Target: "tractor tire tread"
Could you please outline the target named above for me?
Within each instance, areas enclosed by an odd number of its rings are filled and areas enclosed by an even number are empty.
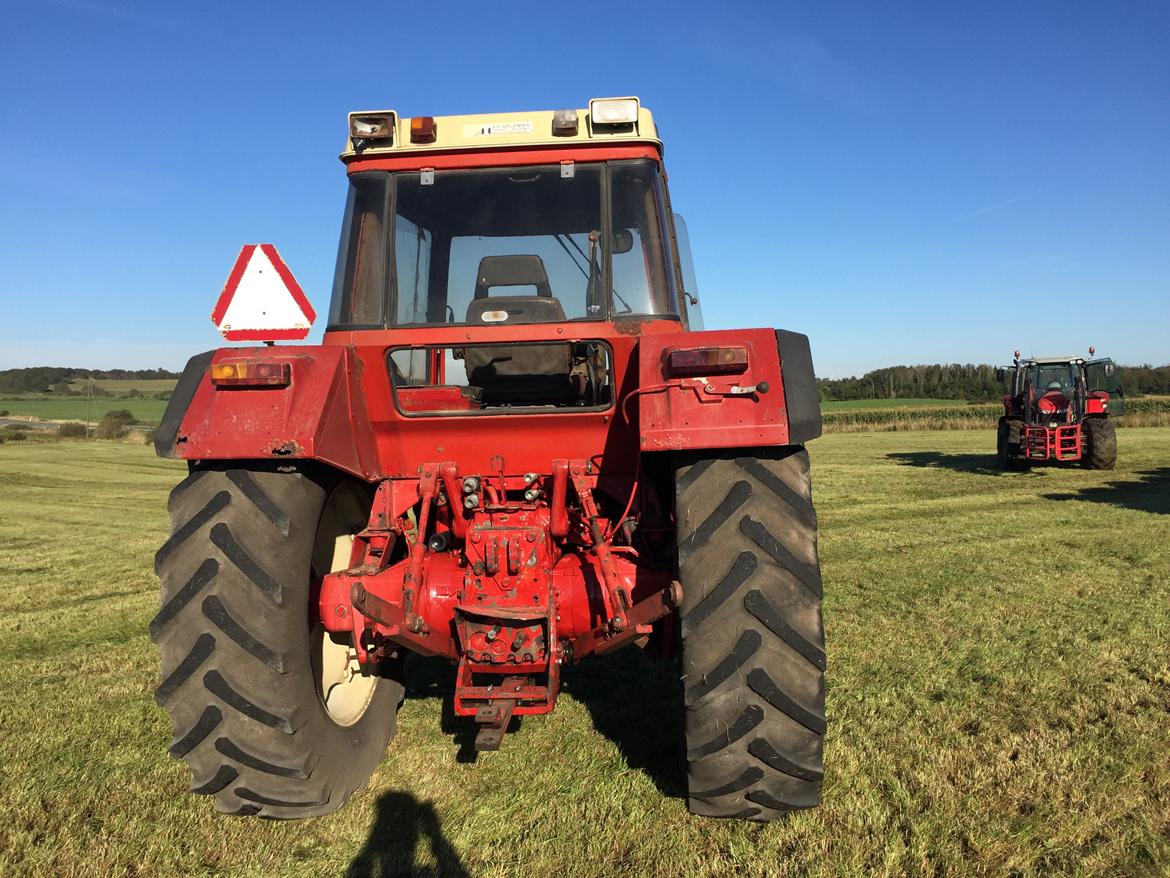
[[[225,756],[242,765],[253,768],[264,773],[283,777],[300,778],[306,778],[310,775],[304,769],[278,765],[253,755],[237,745],[228,737],[218,737],[215,742],[215,749]]]
[[[353,725],[340,726],[329,717],[318,694],[311,657],[308,618],[311,556],[320,516],[337,478],[260,464],[246,470],[237,463],[231,468],[195,469],[170,495],[173,534],[155,556],[161,583],[160,608],[149,628],[162,656],[162,675],[155,697],[170,715],[174,736],[168,752],[189,764],[193,792],[211,797],[219,813],[301,819],[331,813],[370,778],[395,730],[395,714],[404,692],[398,679],[380,679],[366,711]]]
[[[1088,468],[1102,470],[1111,470],[1115,468],[1117,456],[1117,440],[1115,424],[1109,418],[1093,417],[1085,420],[1082,427],[1087,439],[1084,457],[1084,463]]]
[[[226,705],[252,720],[268,727],[289,735],[295,732],[291,719],[265,709],[234,689],[218,670],[208,671],[203,680],[205,688]]]
[[[167,751],[174,757],[179,758],[184,756],[205,739],[219,724],[222,719],[222,712],[213,705],[208,705],[198,719],[187,731],[175,738]]]
[[[823,590],[816,545],[816,516],[812,501],[807,453],[801,447],[693,453],[676,462],[675,503],[679,550],[679,577],[684,593],[681,614],[688,804],[694,814],[768,822],[794,810],[817,806],[823,773],[825,652],[821,608]]]
[[[719,751],[734,743],[754,729],[764,718],[764,711],[758,705],[748,705],[736,720],[728,726],[712,739],[688,751],[688,759],[695,760]]]
[[[758,650],[762,643],[762,636],[753,629],[746,629],[727,655],[711,670],[700,675],[698,682],[686,689],[685,704],[691,706],[716,689],[724,682],[732,677]]]
[[[149,624],[149,631],[153,639],[157,640],[164,627],[181,612],[184,607],[200,592],[212,582],[219,570],[219,563],[213,558],[207,558],[183,585],[162,606],[160,610]]]
[[[244,650],[278,673],[284,673],[284,659],[282,654],[269,647],[247,630],[228,610],[218,596],[210,595],[203,600],[202,607],[203,615]]]
[[[220,491],[208,500],[206,504],[194,515],[189,518],[179,527],[174,531],[172,535],[156,553],[155,564],[156,573],[160,572],[165,561],[191,537],[196,533],[210,520],[227,507],[231,500],[230,492]]]
[[[247,470],[228,470],[226,474],[228,478],[240,491],[284,536],[288,535],[290,522],[287,514],[261,489],[252,476]]]
[[[752,493],[751,485],[745,479],[734,483],[726,493],[722,501],[708,516],[678,547],[680,564],[692,553],[706,544],[714,533],[748,500]]]
[[[239,777],[238,771],[233,767],[227,764],[220,764],[214,774],[207,781],[200,782],[196,780],[192,780],[191,792],[201,795],[213,795],[220,792]]]
[[[215,638],[207,633],[203,633],[197,639],[187,654],[167,677],[160,683],[155,692],[155,701],[162,706],[199,668],[211,655],[215,647]]]
[[[280,583],[253,559],[237,540],[228,526],[222,522],[213,526],[210,533],[211,541],[258,589],[277,605],[283,604],[283,589]]]

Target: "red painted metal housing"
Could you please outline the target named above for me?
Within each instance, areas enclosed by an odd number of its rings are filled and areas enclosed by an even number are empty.
[[[444,169],[458,169],[553,164],[568,161],[580,162],[643,158],[661,159],[659,148],[649,144],[640,144],[616,146],[612,144],[591,145],[578,145],[568,148],[487,149],[471,151],[420,151],[396,156],[350,157],[346,160],[348,174],[379,170],[389,171],[416,170],[423,168]]]
[[[176,455],[189,459],[317,459],[367,480],[416,477],[421,460],[456,460],[467,473],[496,471],[495,458],[502,456],[507,474],[549,473],[553,457],[595,460],[607,479],[632,479],[640,451],[789,444],[786,405],[774,330],[766,329],[688,333],[674,320],[655,320],[627,328],[615,323],[576,323],[557,326],[459,327],[459,341],[470,344],[549,340],[601,340],[613,350],[614,380],[622,404],[598,411],[557,410],[543,413],[485,413],[470,417],[405,415],[396,405],[387,364],[387,354],[394,346],[451,344],[453,330],[442,327],[401,330],[367,330],[326,333],[324,346],[223,349],[215,353],[211,363],[253,360],[291,364],[291,383],[283,388],[228,389],[201,382],[183,418],[177,440]],[[748,365],[743,374],[673,380],[664,373],[664,355],[679,344],[741,345],[748,350]],[[516,443],[518,431],[527,438]]]

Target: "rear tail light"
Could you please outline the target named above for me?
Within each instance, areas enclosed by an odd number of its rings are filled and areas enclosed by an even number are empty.
[[[746,348],[741,346],[722,346],[679,349],[670,349],[666,361],[666,372],[669,377],[703,376],[722,374],[740,374],[746,371],[748,364],[748,356]]]
[[[213,364],[210,371],[212,385],[218,387],[287,387],[291,382],[291,364],[284,362],[243,361]]]

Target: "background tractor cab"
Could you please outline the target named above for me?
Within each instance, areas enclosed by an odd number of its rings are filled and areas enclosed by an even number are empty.
[[[1009,389],[1003,399],[1005,412],[999,423],[998,455],[1005,467],[1048,461],[1083,461],[1094,468],[1111,468],[1116,455],[1114,427],[1107,417],[1124,413],[1124,399],[1120,379],[1113,361],[1107,358],[1089,359],[1074,356],[1029,358],[1021,359],[1018,350],[1014,357]],[[1000,370],[1000,376],[1007,378],[1006,370]]]

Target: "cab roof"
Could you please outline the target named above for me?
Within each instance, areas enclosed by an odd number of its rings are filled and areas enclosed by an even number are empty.
[[[1085,358],[1078,356],[1050,356],[1048,357],[1043,357],[1023,358],[1018,361],[1021,366],[1040,365],[1056,365],[1077,364],[1086,363]]]
[[[393,110],[357,111],[350,113],[345,147],[339,158],[345,163],[358,158],[440,152],[465,152],[491,149],[537,147],[547,148],[610,144],[653,144],[661,154],[662,146],[651,112],[642,106],[636,97],[591,100],[588,108],[427,117],[403,117]],[[608,105],[618,105],[631,121],[605,122],[593,117],[603,115]],[[355,133],[363,129],[362,120],[376,122],[377,138],[362,138]]]

